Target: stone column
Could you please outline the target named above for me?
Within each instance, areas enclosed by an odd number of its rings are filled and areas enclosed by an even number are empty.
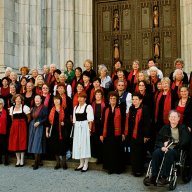
[[[192,0],[180,0],[181,20],[181,56],[184,60],[185,61],[185,65],[184,70],[188,73],[190,73],[192,70],[192,40],[191,36],[192,26]]]
[[[4,29],[5,25],[4,18],[5,20],[4,9],[4,0],[0,0],[0,74],[2,74],[3,75],[5,71],[5,65],[4,61],[5,49],[4,50],[5,43],[4,41],[5,33]]]

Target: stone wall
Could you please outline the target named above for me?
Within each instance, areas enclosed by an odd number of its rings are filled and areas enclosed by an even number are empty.
[[[2,65],[9,66],[15,69],[17,69],[22,66],[29,66],[30,69],[35,68],[41,70],[43,65],[46,64],[56,63],[60,69],[64,70],[65,62],[70,59],[73,60],[76,66],[82,66],[84,60],[88,58],[92,59],[93,46],[92,45],[92,0],[0,0],[0,50],[0,66]]]
[[[185,63],[185,70],[188,74],[191,70],[192,72],[192,33],[192,0],[180,0],[181,12],[181,49],[181,57],[184,59]]]

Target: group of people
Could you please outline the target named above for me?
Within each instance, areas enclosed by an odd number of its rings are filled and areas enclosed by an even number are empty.
[[[140,176],[144,174],[144,165],[147,153],[153,153],[156,141],[163,126],[170,126],[170,111],[175,109],[179,119],[175,126],[180,129],[180,124],[190,138],[186,143],[191,150],[192,140],[192,135],[191,131],[192,125],[192,101],[190,97],[192,94],[192,78],[188,78],[187,74],[183,70],[184,63],[182,59],[176,59],[174,64],[176,69],[170,75],[170,77],[163,77],[162,71],[156,67],[153,59],[149,59],[148,64],[148,69],[144,70],[140,70],[140,64],[138,60],[134,60],[132,64],[132,70],[128,72],[123,66],[120,60],[114,61],[112,74],[110,76],[107,67],[103,64],[99,65],[97,74],[93,69],[93,64],[91,60],[87,59],[84,63],[84,71],[79,67],[74,68],[74,63],[70,60],[66,62],[66,70],[62,73],[55,64],[43,67],[43,74],[39,74],[37,69],[31,70],[31,76],[28,75],[29,70],[26,66],[20,69],[21,74],[18,78],[16,73],[10,68],[6,69],[5,77],[1,78],[0,99],[0,163],[2,163],[2,157],[4,154],[4,164],[8,165],[8,155],[11,151],[16,153],[16,167],[20,167],[24,166],[24,159],[25,153],[34,154],[35,162],[32,169],[38,169],[41,162],[42,153],[55,156],[56,162],[55,169],[63,168],[67,170],[66,158],[66,154],[72,152],[72,159],[80,159],[80,164],[74,170],[85,172],[88,170],[88,162],[90,157],[97,157],[97,163],[102,163],[104,168],[109,174],[116,173],[120,174],[124,171],[127,160],[131,164],[133,175]],[[180,132],[172,134],[177,138]]]

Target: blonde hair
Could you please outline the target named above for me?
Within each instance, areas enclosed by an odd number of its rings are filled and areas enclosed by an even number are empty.
[[[86,59],[83,64],[84,68],[85,66],[86,61],[88,64],[89,62],[91,69],[93,65],[93,61],[89,59]]]
[[[39,77],[41,77],[43,82],[42,84],[44,84],[44,81],[42,75],[38,75],[35,79],[35,86],[39,86],[38,85],[37,83],[39,82],[37,82]]]

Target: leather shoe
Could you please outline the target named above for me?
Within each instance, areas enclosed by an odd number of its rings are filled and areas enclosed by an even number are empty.
[[[74,169],[76,170],[74,171],[81,171],[83,167],[78,167]]]
[[[88,166],[87,169],[82,169],[81,172],[87,172],[88,170]]]

